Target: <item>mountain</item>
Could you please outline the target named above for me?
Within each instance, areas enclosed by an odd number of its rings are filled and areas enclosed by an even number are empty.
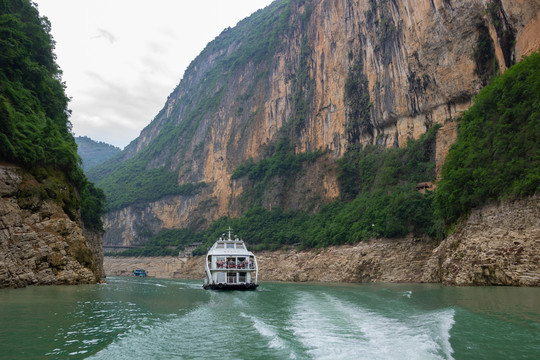
[[[82,160],[83,167],[84,171],[88,171],[93,167],[102,163],[110,159],[120,152],[121,149],[112,145],[102,142],[95,141],[88,137],[85,136],[81,137],[75,137],[75,141],[77,145],[77,152]]]
[[[281,241],[312,246],[356,241],[371,236],[400,236],[408,232],[432,236],[434,232],[430,195],[420,196],[413,188],[419,183],[431,184],[440,177],[445,157],[457,136],[459,114],[470,107],[476,94],[494,77],[540,47],[537,32],[540,25],[540,4],[529,1],[438,0],[392,1],[278,0],[224,31],[194,60],[153,121],[117,157],[90,170],[89,177],[105,190],[110,206],[105,219],[105,244],[142,245],[164,230],[185,228],[196,233],[222,223],[217,219],[241,217],[260,230],[250,240],[271,248],[275,236],[261,229],[277,227]],[[318,216],[314,233],[286,235],[291,223],[304,223],[313,215]],[[320,237],[324,243],[313,243],[309,238]]]
[[[81,167],[69,121],[68,98],[65,93],[65,86],[61,81],[61,71],[55,62],[54,42],[50,34],[51,25],[47,19],[40,16],[34,4],[27,0],[0,0],[0,287],[20,287],[28,285],[94,283],[104,274],[102,264],[102,224],[100,219],[104,201],[103,192],[95,187],[85,176]]]

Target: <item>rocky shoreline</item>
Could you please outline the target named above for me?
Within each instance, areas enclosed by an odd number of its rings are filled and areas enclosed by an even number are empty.
[[[402,239],[400,240],[375,240],[352,245],[330,247],[318,250],[313,249],[300,251],[296,250],[265,252],[256,253],[259,266],[259,281],[279,281],[302,282],[310,281],[331,282],[420,282],[423,274],[422,270],[436,245],[412,239]],[[190,258],[164,257],[105,257],[104,262],[105,271],[108,276],[130,276],[133,270],[139,268],[145,269],[150,276],[162,278],[204,279],[204,256]]]
[[[398,282],[441,283],[447,285],[495,285],[540,286],[540,197],[536,196],[499,205],[492,205],[472,211],[468,219],[457,227],[453,234],[440,243],[416,238],[394,239],[375,239],[352,245],[334,246],[322,249],[277,251],[256,253],[260,269],[259,281],[286,281],[299,282],[310,281],[333,282]],[[203,279],[204,256],[189,258],[160,257],[144,258],[105,257],[104,266],[107,276],[129,276],[135,268],[145,268],[150,276],[172,278]]]
[[[9,287],[14,288],[32,285],[51,285],[96,283],[104,272],[101,266],[102,247],[101,234],[88,230],[84,230],[76,216],[66,211],[65,199],[71,197],[70,188],[67,183],[45,177],[39,181],[20,167],[7,164],[0,164],[0,288]]]

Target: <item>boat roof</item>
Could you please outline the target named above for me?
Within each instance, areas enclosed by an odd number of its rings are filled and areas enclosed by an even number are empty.
[[[208,251],[208,255],[222,255],[251,256],[255,256],[252,252],[247,250],[245,243],[242,239],[240,239],[235,235],[234,240],[231,235],[232,230],[230,227],[227,234],[224,233],[213,245]]]

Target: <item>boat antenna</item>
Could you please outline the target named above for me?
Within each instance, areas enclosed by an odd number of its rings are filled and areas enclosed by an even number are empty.
[[[229,227],[227,230],[228,232],[228,239],[231,240],[232,240],[231,233],[232,230],[230,226]]]

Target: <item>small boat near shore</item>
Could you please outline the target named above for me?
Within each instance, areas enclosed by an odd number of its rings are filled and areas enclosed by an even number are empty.
[[[248,251],[244,242],[236,236],[232,238],[232,230],[230,227],[225,234],[217,240],[209,250],[206,257],[205,271],[206,275],[203,286],[204,289],[217,290],[255,290],[258,286],[258,270],[256,258],[252,252]]]
[[[146,277],[148,276],[146,271],[143,269],[137,269],[133,271],[133,276],[138,277]]]

